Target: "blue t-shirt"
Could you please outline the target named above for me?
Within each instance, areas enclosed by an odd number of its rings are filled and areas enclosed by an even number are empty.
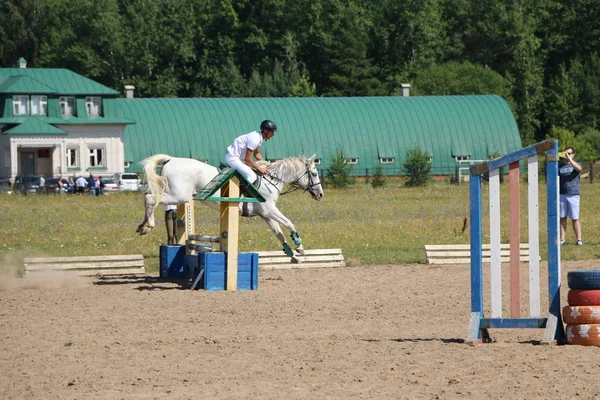
[[[560,194],[573,195],[580,195],[580,173],[569,163],[564,164],[559,164],[559,186]],[[582,165],[578,163],[578,165]]]

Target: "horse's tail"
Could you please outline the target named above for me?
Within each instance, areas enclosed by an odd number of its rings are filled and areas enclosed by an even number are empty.
[[[168,183],[166,179],[156,173],[156,168],[159,164],[163,164],[173,158],[173,157],[163,154],[156,154],[145,159],[140,163],[145,174],[147,182],[147,187],[146,192],[154,196],[156,200],[157,205],[160,201],[164,193],[168,186]]]

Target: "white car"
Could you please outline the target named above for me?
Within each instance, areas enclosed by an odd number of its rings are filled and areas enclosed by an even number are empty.
[[[111,178],[102,178],[101,180],[104,186],[103,191],[103,193],[110,193],[119,192],[120,188],[118,184]]]
[[[136,191],[140,190],[141,178],[135,173],[116,173],[113,177],[115,183],[117,183],[120,191]]]

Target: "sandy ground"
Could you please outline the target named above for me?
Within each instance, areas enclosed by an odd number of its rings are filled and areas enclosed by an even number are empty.
[[[539,345],[544,330],[492,330],[496,343],[473,346],[464,343],[470,312],[469,265],[432,266],[410,265],[308,270],[260,271],[259,291],[220,292],[190,291],[150,276],[100,279],[55,275],[2,279],[0,283],[0,398],[5,399],[373,399],[583,399],[600,398],[599,347]],[[599,261],[563,263],[563,306],[566,302],[566,271],[572,269],[599,269]]]

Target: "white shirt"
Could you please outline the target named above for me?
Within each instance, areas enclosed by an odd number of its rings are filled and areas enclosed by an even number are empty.
[[[227,158],[232,158],[245,159],[246,154],[247,150],[251,150],[253,152],[258,148],[259,148],[263,141],[263,137],[261,131],[254,131],[247,134],[239,136],[235,140],[232,145],[227,148]]]
[[[87,182],[86,179],[81,176],[76,180],[76,185],[79,187],[85,187],[87,186]]]

